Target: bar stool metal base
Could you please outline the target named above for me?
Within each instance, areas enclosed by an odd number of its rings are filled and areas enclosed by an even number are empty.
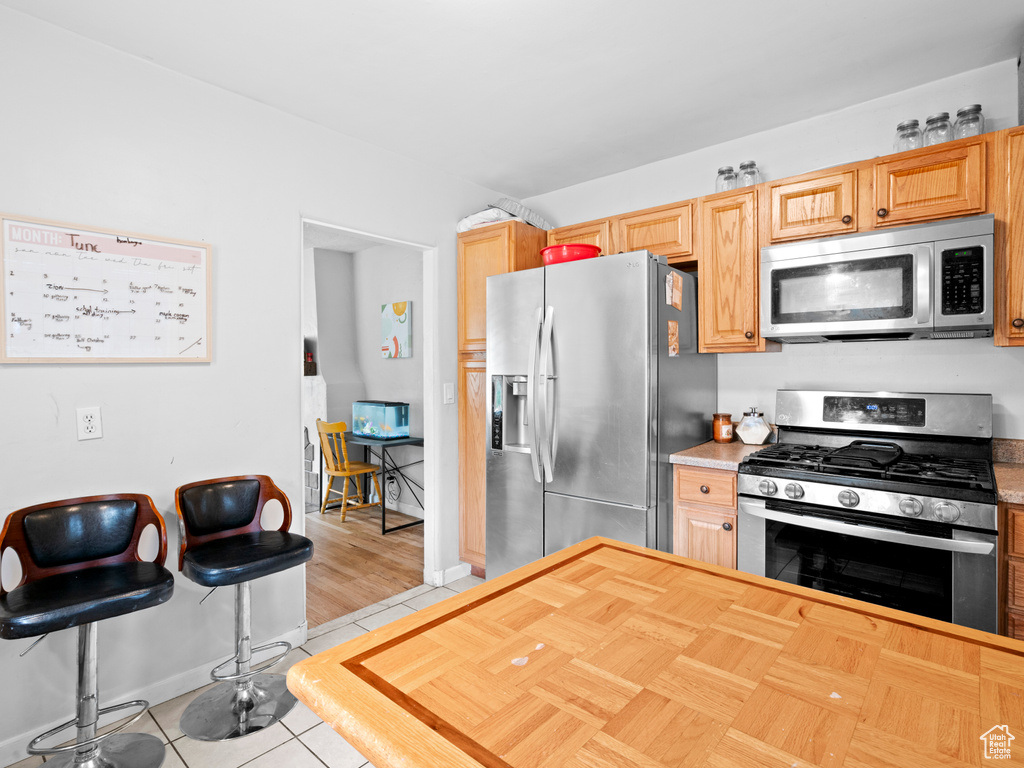
[[[287,689],[285,675],[257,674],[251,677],[252,687],[240,691],[236,683],[229,682],[221,683],[203,693],[190,704],[182,715],[179,726],[184,734],[193,739],[205,741],[221,741],[246,736],[273,725],[286,715],[295,705],[296,699]]]
[[[159,738],[145,733],[116,734],[103,741],[88,759],[76,763],[76,753],[72,752],[49,757],[45,764],[57,768],[160,768],[164,763],[166,748]]]

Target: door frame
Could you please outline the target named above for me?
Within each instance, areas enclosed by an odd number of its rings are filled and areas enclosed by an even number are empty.
[[[439,566],[441,559],[440,524],[438,513],[441,508],[439,495],[441,466],[439,438],[443,404],[440,394],[442,390],[438,320],[439,296],[439,259],[437,247],[363,231],[300,215],[300,285],[304,285],[305,260],[301,257],[305,249],[304,229],[307,224],[339,231],[382,245],[397,245],[422,252],[423,292],[422,306],[416,311],[423,330],[424,486],[423,498],[424,514],[424,552],[423,575],[425,585],[442,586],[452,576]],[[302,294],[300,291],[300,320],[298,330],[301,339]],[[301,399],[300,395],[298,418],[301,424]],[[296,455],[302,456],[302,445]],[[296,385],[301,389],[301,379]],[[301,429],[297,439],[301,441]]]

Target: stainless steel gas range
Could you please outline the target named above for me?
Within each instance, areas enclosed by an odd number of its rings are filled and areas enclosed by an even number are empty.
[[[996,489],[992,465],[992,395],[778,390],[776,413],[779,441],[745,458],[738,476],[738,563],[740,570],[991,632],[998,631],[998,542]]]

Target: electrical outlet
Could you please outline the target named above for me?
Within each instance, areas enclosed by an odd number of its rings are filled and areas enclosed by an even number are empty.
[[[454,383],[443,383],[443,404],[454,404]]]
[[[102,433],[101,410],[99,406],[83,407],[77,409],[77,435],[79,441],[102,438]]]

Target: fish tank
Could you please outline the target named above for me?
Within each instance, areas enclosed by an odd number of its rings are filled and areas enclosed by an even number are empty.
[[[353,401],[352,431],[355,435],[385,439],[409,438],[409,403],[375,400]]]

